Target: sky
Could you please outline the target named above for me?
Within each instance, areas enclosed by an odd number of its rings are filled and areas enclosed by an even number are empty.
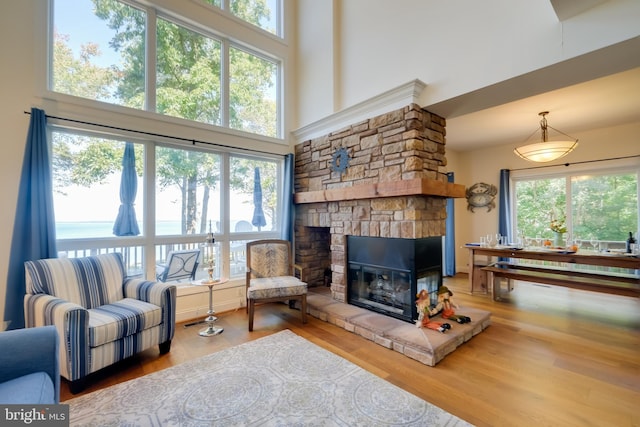
[[[109,29],[104,21],[96,17],[93,11],[93,3],[89,1],[67,0],[54,0],[54,12],[57,32],[62,34],[69,35],[73,34],[68,43],[69,47],[73,49],[75,56],[80,52],[80,46],[89,42],[97,43],[100,47],[102,54],[101,56],[93,59],[96,64],[102,66],[108,66],[118,62],[119,54],[109,47],[109,42],[115,33],[114,31]]]

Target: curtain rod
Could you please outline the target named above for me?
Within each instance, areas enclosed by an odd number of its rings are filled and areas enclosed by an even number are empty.
[[[151,136],[159,137],[183,141],[192,143],[192,145],[203,144],[220,147],[251,152],[272,155],[278,155],[269,152],[252,149],[234,147],[227,145],[205,141],[174,136],[150,132],[136,130],[90,122],[44,114],[46,118],[61,120],[76,123],[101,127],[110,129],[135,133]],[[30,115],[31,111],[24,111],[24,113]]]
[[[560,164],[552,165],[546,165],[538,166],[523,168],[510,169],[510,171],[515,171],[530,170],[543,168],[563,166],[567,167],[573,165],[590,163],[606,161],[614,160],[618,160],[631,158],[640,157],[640,153],[639,155],[635,155],[619,157],[602,159],[595,160],[581,161],[577,162]]]

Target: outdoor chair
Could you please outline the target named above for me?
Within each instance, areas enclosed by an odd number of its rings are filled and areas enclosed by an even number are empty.
[[[294,301],[300,301],[300,306],[302,322],[306,324],[307,296],[307,283],[303,282],[294,275],[294,267],[290,241],[285,240],[267,239],[248,242],[246,246],[247,268],[246,276],[247,298],[247,309],[249,317],[248,331],[253,331],[254,315],[256,303],[262,303],[280,301],[287,301],[292,309]]]
[[[172,251],[168,254],[166,264],[158,265],[156,267],[156,276],[157,280],[162,282],[177,281],[184,279],[194,280],[199,263],[200,249],[195,249],[191,250]]]
[[[84,389],[87,375],[157,345],[161,354],[169,352],[175,329],[176,297],[176,286],[137,278],[126,277],[121,253],[110,253],[80,258],[66,258],[44,259],[25,262],[26,292],[24,302],[26,327],[54,325],[60,338],[59,367],[60,375],[69,380],[71,393],[76,393]]]

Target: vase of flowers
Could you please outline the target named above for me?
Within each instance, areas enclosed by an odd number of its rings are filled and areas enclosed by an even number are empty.
[[[566,221],[566,215],[558,219],[552,214],[550,224],[550,228],[554,235],[553,246],[558,247],[562,247],[564,242],[563,234],[567,232]]]

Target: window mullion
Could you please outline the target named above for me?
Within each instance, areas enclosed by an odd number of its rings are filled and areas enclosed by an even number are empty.
[[[144,246],[145,250],[144,253],[146,277],[155,277],[156,255],[156,193],[155,191],[157,178],[156,173],[156,144],[152,143],[145,143],[144,172],[144,196],[143,200],[145,216],[144,221],[144,232],[145,241]]]
[[[220,57],[221,65],[220,77],[221,83],[221,107],[220,105],[221,113],[221,123],[223,127],[228,128],[230,121],[230,44],[227,38],[221,40],[221,59]]]
[[[146,36],[146,41],[145,60],[146,64],[145,69],[146,76],[145,81],[146,104],[145,108],[147,111],[156,112],[156,89],[157,75],[156,71],[157,65],[157,15],[155,9],[149,8],[147,9]]]

